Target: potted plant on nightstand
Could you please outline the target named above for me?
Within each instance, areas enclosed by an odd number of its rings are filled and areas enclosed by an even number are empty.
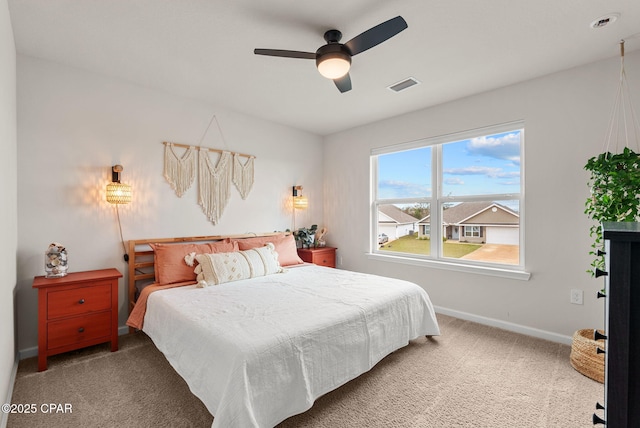
[[[315,236],[318,226],[313,224],[310,228],[303,227],[294,232],[295,237],[296,241],[300,243],[300,248],[311,248],[314,244],[315,240]]]

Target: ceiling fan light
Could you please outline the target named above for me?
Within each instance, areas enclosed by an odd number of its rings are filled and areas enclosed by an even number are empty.
[[[351,61],[349,56],[340,52],[336,52],[331,54],[325,55],[317,62],[317,68],[321,75],[329,79],[336,79],[344,76],[349,72]]]

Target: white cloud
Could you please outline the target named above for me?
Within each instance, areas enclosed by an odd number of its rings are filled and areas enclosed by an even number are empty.
[[[498,184],[509,185],[519,184],[519,180],[513,180],[520,177],[520,171],[503,172],[502,168],[493,167],[469,166],[470,167],[453,168],[445,169],[444,174],[457,176],[474,175],[482,175],[494,179],[513,179],[504,181],[498,181]],[[451,185],[462,185],[465,183],[462,179],[455,177],[445,178],[444,183]]]
[[[485,175],[491,177],[497,177],[502,172],[501,168],[490,167],[476,166],[468,166],[470,167],[454,168],[450,168],[443,171],[445,174],[456,175]]]
[[[454,178],[446,178],[444,181],[445,184],[450,185],[464,185],[464,181],[461,179],[456,177]]]
[[[467,150],[472,154],[485,156],[510,161],[516,164],[520,163],[520,133],[510,133],[498,138],[488,137],[484,137],[472,138],[467,146]]]
[[[510,172],[502,172],[498,174],[497,173],[497,177],[502,178],[511,178],[520,177],[520,172],[518,171],[514,171]]]
[[[379,188],[384,195],[380,195],[383,197],[422,197],[431,194],[431,187],[427,185],[422,185],[415,183],[408,182],[397,180],[383,180],[379,182]]]

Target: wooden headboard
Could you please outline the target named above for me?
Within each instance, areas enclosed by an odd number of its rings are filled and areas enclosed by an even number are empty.
[[[155,278],[154,253],[149,244],[158,243],[180,243],[213,242],[223,240],[228,238],[237,239],[280,235],[284,232],[272,232],[270,233],[254,233],[231,235],[223,235],[169,238],[161,238],[147,239],[129,240],[129,244],[128,253],[129,257],[128,266],[128,291],[129,311],[131,311],[135,303],[136,289],[136,284],[140,281],[153,281]]]

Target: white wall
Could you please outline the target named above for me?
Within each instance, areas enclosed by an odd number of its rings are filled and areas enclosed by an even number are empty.
[[[340,267],[408,279],[423,285],[438,307],[569,337],[578,328],[602,326],[603,305],[593,297],[602,284],[585,273],[590,261],[588,229],[590,224],[583,212],[588,191],[583,167],[587,159],[601,151],[620,68],[617,58],[560,73],[339,133],[323,138],[190,99],[180,98],[95,74],[28,57],[18,56],[18,168],[15,172],[15,108],[5,96],[0,103],[0,120],[10,135],[2,140],[4,168],[0,168],[4,183],[18,182],[18,245],[15,239],[15,210],[4,204],[2,233],[8,237],[0,258],[10,263],[17,245],[17,271],[3,268],[0,294],[17,282],[18,350],[33,350],[37,343],[37,294],[31,287],[33,276],[43,274],[43,251],[52,240],[65,244],[70,252],[70,271],[116,267],[126,272],[113,207],[104,202],[104,187],[110,179],[110,166],[118,162],[124,165],[123,181],[134,186],[134,203],[120,208],[125,239],[281,230],[291,227],[290,185],[301,184],[310,201],[310,210],[297,213],[297,226],[315,223],[328,227],[330,243],[339,247]],[[524,120],[526,129],[525,159],[526,211],[524,220],[526,268],[533,276],[525,281],[374,261],[365,256],[369,248],[369,155],[372,148],[516,120]],[[213,113],[218,117],[228,149],[256,155],[256,185],[246,202],[235,191],[219,226],[208,223],[196,202],[195,187],[179,200],[162,177],[163,140],[197,145]],[[3,37],[0,47],[0,85],[12,88],[15,54],[11,37]],[[626,53],[627,72],[636,95],[640,85],[640,53]],[[214,124],[201,145],[226,148]],[[585,305],[569,304],[569,289],[585,289]],[[126,319],[125,281],[120,282],[120,326]],[[0,23],[9,22],[6,0],[0,0]],[[10,202],[15,196],[12,185],[2,186]],[[8,365],[12,357],[0,355],[0,364]]]
[[[611,59],[382,121],[326,137],[325,158],[325,222],[337,247],[343,268],[403,278],[419,283],[427,290],[436,306],[494,322],[511,323],[556,334],[566,338],[579,328],[601,327],[603,323],[603,303],[595,298],[596,291],[602,287],[602,281],[593,279],[586,272],[590,262],[589,220],[584,213],[584,203],[589,194],[587,183],[588,175],[583,169],[587,159],[601,152],[619,76],[619,59]],[[526,270],[532,273],[530,281],[523,281],[386,262],[366,258],[370,243],[369,156],[372,148],[412,141],[517,120],[525,120],[525,242]],[[640,51],[626,55],[626,70],[635,96],[640,92]],[[571,288],[585,290],[584,306],[569,304]],[[640,111],[639,98],[635,98],[635,110]]]
[[[30,287],[34,276],[43,274],[43,253],[49,243],[56,241],[65,245],[69,254],[69,272],[115,267],[125,274],[127,267],[123,261],[114,208],[104,201],[104,189],[110,178],[111,166],[117,163],[124,165],[122,181],[133,186],[134,202],[119,209],[125,239],[275,231],[292,228],[291,185],[302,185],[309,200],[309,210],[297,212],[296,226],[323,225],[322,188],[323,170],[322,139],[317,136],[189,99],[180,98],[91,73],[46,61],[18,55],[18,200],[19,230],[18,263],[18,325],[19,349],[32,351],[37,344],[37,292]],[[233,187],[230,202],[217,226],[208,222],[197,202],[196,184],[181,198],[177,197],[163,177],[163,141],[198,145],[214,112],[222,129],[223,139],[214,122],[201,145],[256,155],[254,187],[245,201]],[[120,326],[125,324],[127,313],[125,281],[120,281]]]
[[[16,256],[18,223],[17,218],[17,139],[16,116],[16,54],[12,27],[6,0],[0,0],[0,150],[2,154],[0,158],[0,227],[0,293],[0,397],[4,403],[5,394],[10,392],[11,374],[14,366],[16,351],[15,340],[14,303],[14,291],[16,284]],[[5,416],[0,416],[1,423]]]

